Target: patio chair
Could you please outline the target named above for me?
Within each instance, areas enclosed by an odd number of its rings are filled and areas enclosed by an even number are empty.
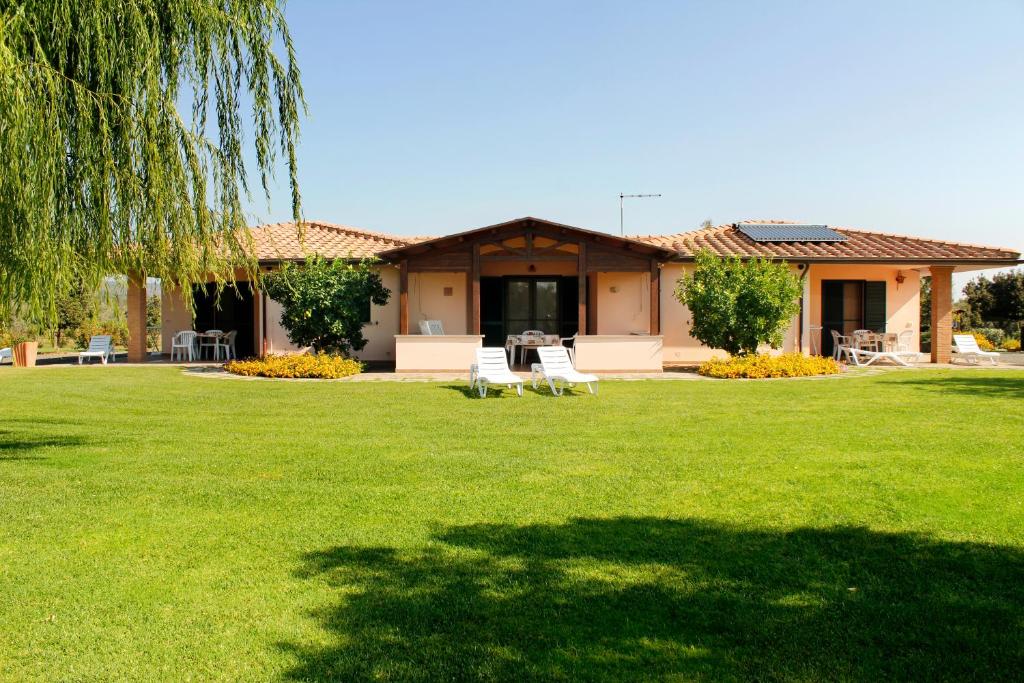
[[[232,330],[215,342],[214,353],[215,359],[220,359],[222,352],[225,360],[231,360],[237,358],[235,347],[237,334],[237,330]]]
[[[444,334],[442,323],[440,320],[424,320],[419,323],[421,334],[431,336],[443,336]]]
[[[0,348],[0,363],[2,363],[4,359],[8,359],[13,363],[13,355],[12,350],[9,346],[4,348]]]
[[[209,349],[211,355],[215,358],[219,339],[219,335],[223,335],[223,331],[219,329],[210,329],[205,331],[204,336],[200,336],[199,355],[201,360],[204,356],[204,350]]]
[[[830,330],[833,338],[833,360],[840,361],[844,355],[845,355],[849,361],[849,350],[852,345],[852,339],[848,336],[839,334],[836,330]]]
[[[540,378],[546,380],[554,396],[561,396],[564,392],[565,385],[585,384],[592,395],[597,393],[596,386],[599,379],[596,375],[581,373],[577,371],[570,360],[568,349],[562,346],[539,347],[538,352],[541,362],[531,365],[531,376],[534,389],[536,389]],[[556,381],[561,381],[563,385],[560,389],[556,385]]]
[[[110,335],[94,335],[90,340],[89,347],[78,354],[78,364],[81,365],[84,358],[99,358],[103,364],[107,364],[108,360],[113,361],[114,357],[114,351],[112,339]]]
[[[477,388],[481,397],[485,397],[489,385],[494,384],[498,385],[503,384],[510,388],[515,384],[519,397],[523,395],[523,380],[510,370],[503,348],[495,347],[476,348],[476,363],[470,366],[470,389]]]
[[[954,344],[951,351],[969,362],[975,363],[979,363],[982,358],[990,360],[992,365],[996,365],[1000,355],[998,352],[988,351],[983,351],[979,346],[977,341],[973,335],[954,335]]]
[[[896,351],[901,352],[912,352],[913,350],[911,346],[915,332],[911,329],[905,329],[897,334]]]
[[[544,337],[547,335],[541,330],[526,330],[520,336],[519,348],[520,354],[519,364],[525,364],[528,352],[532,349],[537,349],[544,344]]]
[[[570,337],[559,337],[559,345],[567,348],[569,357],[573,365],[575,365],[575,342],[578,336],[578,332]],[[568,346],[566,346],[566,342],[570,342]]]
[[[194,361],[197,353],[196,344],[196,332],[189,330],[176,332],[172,338],[171,351],[171,360],[174,361],[176,356],[181,360]]]

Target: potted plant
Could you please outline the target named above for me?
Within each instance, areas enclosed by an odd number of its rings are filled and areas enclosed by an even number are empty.
[[[33,339],[25,337],[15,337],[12,341],[14,365],[18,367],[34,367],[36,363],[38,348],[38,342]]]

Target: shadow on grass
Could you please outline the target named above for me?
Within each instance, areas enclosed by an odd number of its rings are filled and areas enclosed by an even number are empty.
[[[9,461],[44,460],[43,456],[35,455],[31,452],[47,448],[79,446],[87,442],[83,437],[62,434],[50,436],[31,432],[4,430],[0,430],[0,462]],[[12,420],[9,422],[31,422],[26,420]],[[39,421],[46,424],[54,424],[54,421]]]
[[[519,398],[514,387],[509,389],[506,385],[491,385],[488,389],[485,398],[501,398],[506,397]],[[469,388],[468,384],[442,384],[440,388],[457,392],[468,398],[481,399],[478,390]],[[524,385],[524,394],[529,392],[550,398],[560,398],[553,395],[546,384],[540,385],[535,390],[530,382],[526,381]],[[590,394],[583,384],[572,388],[567,387],[562,395],[566,398]]]
[[[1007,398],[1024,399],[1024,371],[1013,371],[1013,376],[972,376],[966,372],[960,372],[954,375],[941,378],[932,378],[925,380],[900,380],[899,385],[911,385],[923,389],[939,393],[946,392],[967,395],[978,398],[990,397],[995,398]]]
[[[820,680],[955,679],[1015,679],[1024,663],[1024,554],[1015,548],[940,541],[914,534],[882,534],[862,528],[802,529],[788,532],[753,530],[693,520],[619,518],[573,520],[564,524],[522,526],[487,524],[450,528],[438,533],[426,549],[411,555],[389,548],[334,547],[306,556],[301,577],[326,581],[339,591],[338,602],[314,615],[335,638],[331,646],[284,645],[298,663],[289,674],[294,679],[392,680],[533,679],[634,680],[640,678],[704,677],[717,680],[784,679]]]

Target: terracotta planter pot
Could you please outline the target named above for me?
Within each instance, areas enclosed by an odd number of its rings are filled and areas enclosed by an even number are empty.
[[[14,365],[18,367],[34,367],[36,363],[38,347],[38,342],[23,342],[15,345],[13,351],[14,361]]]

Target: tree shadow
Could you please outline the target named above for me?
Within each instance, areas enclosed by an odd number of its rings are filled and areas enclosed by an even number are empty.
[[[901,380],[900,385],[913,385],[920,389],[938,393],[954,393],[968,395],[977,398],[1009,398],[1024,399],[1024,371],[1014,371],[1018,376],[973,376],[968,372],[961,371],[954,375],[941,378],[930,378],[926,380]]]
[[[0,430],[0,462],[11,461],[45,460],[45,457],[31,454],[35,451],[55,447],[71,447],[85,444],[86,440],[82,437],[69,435],[42,435],[9,430]]]
[[[1024,665],[1024,553],[1018,548],[942,541],[918,534],[888,534],[855,527],[785,531],[755,530],[702,521],[630,518],[576,519],[563,524],[512,525],[484,524],[449,528],[438,533],[424,550],[410,555],[392,548],[335,547],[306,555],[300,577],[327,582],[339,592],[338,603],[313,614],[335,638],[331,646],[281,645],[298,660],[289,677],[296,679],[464,680],[699,678],[746,680],[1014,679]]]

